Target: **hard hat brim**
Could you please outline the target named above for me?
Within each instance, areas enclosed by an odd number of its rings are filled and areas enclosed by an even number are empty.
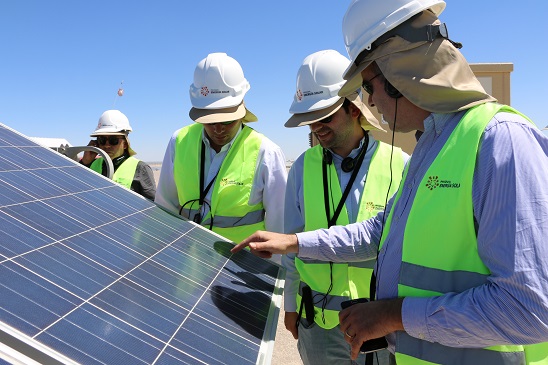
[[[328,117],[338,111],[341,107],[344,101],[344,98],[340,98],[337,102],[330,106],[326,108],[305,113],[297,113],[292,115],[284,125],[288,128],[292,128],[311,124]]]
[[[230,121],[233,120],[238,120],[242,119],[244,123],[257,121],[258,119],[255,115],[246,108],[244,103],[242,102],[239,106],[219,109],[206,109],[192,108],[189,112],[189,117],[197,123],[206,124]]]
[[[285,124],[285,127],[292,128],[311,124],[328,117],[334,114],[341,108],[345,98],[341,97],[337,102],[328,108],[306,113],[293,114]],[[364,130],[377,130],[385,132],[367,106],[362,102],[361,97],[358,93],[355,92],[345,97],[348,99],[361,111],[359,119],[360,124]]]
[[[111,131],[107,129],[103,129],[96,131],[91,134],[90,133],[90,137],[93,137],[107,135],[111,135],[126,136],[129,134],[126,132],[122,132],[118,130],[113,130]]]
[[[338,92],[338,96],[345,97],[353,93],[354,93],[362,87],[363,79],[360,73],[367,68],[374,60],[365,60],[358,65],[352,62],[342,77],[347,81]]]

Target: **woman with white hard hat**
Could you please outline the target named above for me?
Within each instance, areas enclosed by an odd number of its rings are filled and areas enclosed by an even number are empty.
[[[283,205],[278,202],[284,197],[286,180],[285,158],[280,148],[266,137],[249,127],[248,123],[257,121],[257,117],[245,106],[244,97],[250,86],[239,63],[225,53],[211,53],[197,64],[190,92],[192,107],[189,114],[194,123],[176,131],[170,139],[163,162],[155,201],[169,210],[204,226],[237,243],[256,230],[265,229],[281,232],[283,227]]]
[[[130,189],[150,200],[154,200],[156,189],[156,185],[153,173],[151,167],[146,163],[134,157],[136,153],[131,147],[128,135],[132,130],[128,119],[124,114],[117,110],[107,110],[101,116],[97,126],[90,136],[97,138],[90,141],[88,145],[100,148],[108,154],[112,161],[114,168],[113,180],[125,187]],[[106,175],[106,164],[101,157],[97,159],[97,154],[90,151],[85,151],[83,157],[80,162],[97,172]]]

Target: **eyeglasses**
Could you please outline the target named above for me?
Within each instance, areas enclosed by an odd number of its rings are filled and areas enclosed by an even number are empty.
[[[223,126],[229,125],[237,121],[238,120],[234,120],[230,121],[221,122],[213,123],[209,123],[209,125],[225,125]]]
[[[374,91],[373,88],[373,87],[370,82],[379,76],[383,74],[381,73],[379,73],[367,81],[363,81],[362,86],[365,91],[370,95],[372,95]]]
[[[113,146],[118,145],[119,141],[121,138],[117,136],[98,136],[97,139],[99,145],[105,145],[108,140],[109,144]]]
[[[325,118],[318,121],[320,123],[327,124],[331,122],[333,118],[333,115],[332,115],[330,116],[329,116]]]

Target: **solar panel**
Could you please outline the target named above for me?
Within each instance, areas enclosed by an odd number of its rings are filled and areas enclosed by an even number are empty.
[[[231,243],[198,225],[167,213],[153,203],[126,189],[54,151],[39,145],[0,123],[0,363],[89,364],[270,364],[283,283],[283,269],[278,265],[245,252],[234,255],[230,253]]]

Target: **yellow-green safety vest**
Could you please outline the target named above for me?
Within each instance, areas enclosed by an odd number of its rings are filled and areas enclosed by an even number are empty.
[[[210,211],[203,219],[201,224],[208,228],[212,219],[212,230],[234,242],[239,242],[256,231],[265,229],[264,217],[265,213],[262,202],[255,205],[249,205],[249,200],[254,179],[256,166],[263,135],[244,125],[229,150],[220,168],[212,189]],[[203,125],[196,123],[189,126],[182,128],[177,137],[174,160],[174,178],[177,189],[180,206],[184,206],[183,213],[188,213],[188,218],[199,212],[200,182],[200,153],[202,146]],[[184,204],[194,200],[191,204]]]
[[[130,156],[117,168],[113,175],[112,180],[125,187],[130,189],[132,184],[137,166],[140,160],[132,156]],[[94,160],[90,167],[93,170],[102,175],[102,168],[104,159],[101,157]]]
[[[300,289],[306,284],[311,287],[315,302],[324,297],[332,282],[332,288],[327,297],[322,317],[322,302],[315,303],[315,322],[321,327],[327,329],[333,328],[339,324],[338,314],[341,309],[340,305],[342,301],[358,298],[369,297],[369,286],[375,260],[347,263],[331,263],[324,261],[295,259],[295,264],[301,278]],[[401,149],[394,146],[392,161],[392,172],[390,166],[390,160],[392,152],[392,146],[379,141],[370,163],[363,191],[360,198],[360,207],[356,221],[362,221],[374,216],[380,211],[384,210],[388,187],[391,182],[389,196],[393,195],[398,188],[402,175],[404,163]],[[304,230],[308,231],[327,227],[328,225],[323,197],[323,190],[322,175],[323,151],[321,146],[317,145],[305,152],[303,173],[305,224]],[[341,188],[335,167],[331,164],[328,168],[331,196],[331,204],[338,204],[342,196]],[[350,223],[346,207],[344,205],[336,223],[338,225],[345,225]],[[297,308],[299,308],[302,299],[300,290],[297,296]],[[337,206],[330,206],[330,212],[334,211]]]
[[[507,106],[494,103],[487,103],[469,109],[463,117],[426,173],[419,185],[405,228],[398,288],[398,297],[429,297],[451,292],[459,293],[487,282],[490,272],[479,257],[473,215],[472,186],[475,164],[481,137],[488,123],[498,111],[522,114]],[[427,365],[438,364],[451,365],[472,364],[493,365],[548,364],[547,343],[530,346],[508,345],[495,346],[483,349],[453,348],[411,337],[402,330],[396,333],[396,362],[400,365]],[[379,250],[390,230],[393,208],[388,216]],[[395,207],[402,193],[399,189],[394,202]],[[408,177],[405,169],[403,181]]]

